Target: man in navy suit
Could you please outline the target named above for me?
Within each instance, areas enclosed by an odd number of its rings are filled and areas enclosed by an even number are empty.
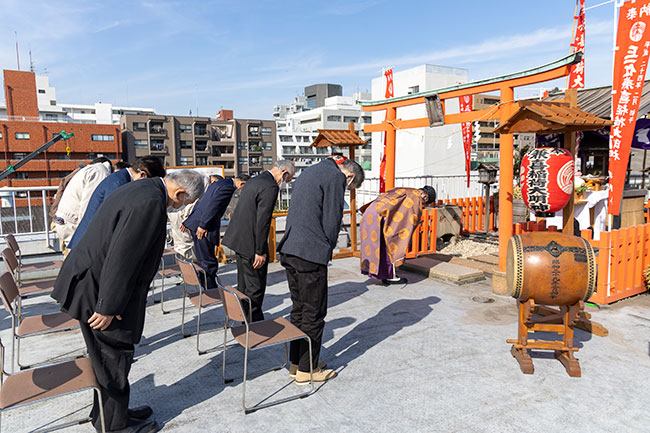
[[[245,174],[241,174],[232,179],[222,179],[210,184],[201,200],[197,202],[191,214],[182,224],[181,230],[189,230],[193,239],[195,256],[200,267],[205,271],[207,279],[206,288],[211,289],[217,287],[216,278],[218,267],[218,261],[215,254],[215,250],[220,240],[220,222],[226,210],[235,191],[241,189],[251,176]]]
[[[156,177],[165,177],[165,169],[160,159],[155,156],[148,155],[138,158],[132,165],[113,173],[104,179],[97,187],[93,193],[88,203],[85,213],[67,247],[70,249],[75,246],[83,236],[90,222],[104,200],[114,191],[121,186],[126,184],[134,180]]]

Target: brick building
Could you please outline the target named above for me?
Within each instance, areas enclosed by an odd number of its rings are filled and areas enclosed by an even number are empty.
[[[0,117],[0,170],[16,163],[49,140],[57,133],[64,130],[75,135],[68,141],[60,141],[36,157],[0,183],[0,186],[24,187],[45,186],[57,186],[62,178],[72,171],[81,163],[88,163],[91,159],[102,155],[114,160],[122,159],[120,125],[109,125],[51,122],[39,120],[36,80],[34,72],[4,70],[4,89],[8,115]],[[67,147],[71,148],[68,154]]]
[[[212,165],[223,166],[226,177],[231,177],[241,173],[257,174],[271,167],[276,159],[276,130],[275,121],[269,120],[235,119],[231,110],[221,110],[215,118],[162,115],[125,115],[120,119],[125,159],[131,161],[140,156],[151,154],[163,158],[166,166],[202,165]]]

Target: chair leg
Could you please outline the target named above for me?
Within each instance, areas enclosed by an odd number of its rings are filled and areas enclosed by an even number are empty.
[[[199,304],[198,308],[197,325],[197,334],[196,345],[197,351],[199,355],[202,355],[206,353],[206,351],[201,351],[199,347],[200,330],[201,312],[201,301],[202,303],[201,295],[199,295]]]
[[[226,357],[227,345],[226,347],[227,339],[228,319],[227,315],[225,319],[224,330],[224,342],[223,346],[222,367],[222,374],[224,382],[225,383],[229,383],[233,381],[233,379],[230,379],[226,378],[225,372],[226,362]]]
[[[187,294],[187,290],[185,285],[183,295],[182,309],[182,313],[181,328],[182,337],[185,338],[189,336],[189,334],[187,335],[185,334],[184,329],[185,319],[184,321],[185,315],[185,309]]]
[[[245,348],[244,370],[243,376],[242,393],[243,393],[242,398],[242,400],[243,408],[246,415],[249,411],[246,405],[245,395],[246,393],[247,369],[248,353],[248,343]]]
[[[104,415],[103,404],[100,403],[104,400],[102,400],[101,390],[99,388],[95,388],[95,392],[97,393],[98,397],[98,401],[100,402],[99,406],[100,412],[100,421],[101,431],[102,433],[106,433],[105,420]]]
[[[160,300],[161,310],[163,314],[166,314],[170,312],[164,309],[164,296],[165,282],[165,278],[163,274],[161,277],[161,285]]]

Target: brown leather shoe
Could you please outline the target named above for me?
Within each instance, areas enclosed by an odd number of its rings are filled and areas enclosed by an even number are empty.
[[[338,374],[332,369],[323,370],[325,369],[321,369],[313,371],[313,382],[324,382],[333,378]],[[301,386],[310,384],[310,373],[308,372],[297,371],[295,381],[296,385]]]
[[[298,370],[298,365],[296,364],[290,364],[289,373],[290,378],[295,378],[296,374]],[[316,370],[320,370],[325,369],[327,365],[326,362],[321,360],[316,368]]]

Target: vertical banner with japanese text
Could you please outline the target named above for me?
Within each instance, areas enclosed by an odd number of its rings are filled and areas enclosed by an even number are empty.
[[[580,51],[584,53],[585,45],[585,0],[577,0],[579,5],[578,16],[574,17],[577,19],[577,23],[574,40],[571,45],[574,53]],[[585,65],[584,54],[581,61],[571,67],[569,78],[569,88],[585,88],[585,72],[584,67]]]
[[[619,10],[619,14],[614,63],[612,94],[612,118],[614,123],[610,132],[609,157],[609,187],[608,214],[619,215],[622,195],[625,181],[631,147],[648,61],[650,46],[650,0],[633,0],[623,3]]]
[[[470,187],[471,153],[472,131],[472,126],[471,122],[463,122],[461,125],[462,130],[462,134],[465,156],[465,162],[467,178],[467,187]],[[460,112],[467,112],[472,111],[472,95],[466,95],[459,97]]]
[[[380,166],[379,180],[380,186],[379,192],[381,193],[385,192],[386,161],[386,132],[384,132],[383,137],[383,148],[381,161]],[[394,97],[393,78],[393,72],[392,68],[383,71],[386,78],[386,85],[385,98],[388,99]]]

